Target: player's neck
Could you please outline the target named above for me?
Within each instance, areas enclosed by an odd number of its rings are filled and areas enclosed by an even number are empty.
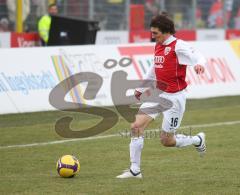
[[[165,44],[163,43],[172,35],[168,33],[163,35],[155,41],[158,42],[156,43],[163,45],[161,44]]]
[[[163,38],[163,40],[161,44],[162,44],[172,35],[170,34],[165,34]]]

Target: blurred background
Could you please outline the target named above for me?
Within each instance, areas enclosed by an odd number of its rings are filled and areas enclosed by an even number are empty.
[[[59,9],[57,14],[66,17],[73,17],[78,19],[91,20],[95,20],[99,22],[99,31],[129,31],[129,37],[128,42],[137,42],[146,41],[146,35],[148,39],[149,34],[146,34],[149,28],[149,24],[151,17],[163,11],[168,12],[174,20],[180,37],[186,40],[199,40],[202,38],[196,38],[196,30],[204,30],[208,29],[215,30],[220,30],[202,39],[226,39],[239,38],[240,22],[240,0],[0,0],[0,32],[16,32],[21,33],[38,32],[38,23],[41,17],[48,13],[48,5],[55,3]],[[134,38],[134,34],[138,36]]]
[[[55,3],[58,5],[59,13],[64,16],[73,16],[75,17],[99,20],[100,22],[101,29],[106,30],[127,30],[129,27],[129,20],[128,20],[130,9],[129,10],[131,4],[139,5],[139,11],[143,8],[145,13],[144,21],[144,27],[148,29],[150,18],[154,15],[161,11],[167,11],[172,15],[178,29],[207,28],[235,28],[240,29],[240,0],[23,0],[23,11],[25,26],[24,31],[37,31],[37,22],[42,15],[47,14],[47,8],[48,4]],[[15,18],[13,17],[14,11],[11,10],[9,1],[15,4],[16,0],[0,0],[0,18],[8,20],[11,24],[15,22]],[[11,30],[15,30],[13,24]]]

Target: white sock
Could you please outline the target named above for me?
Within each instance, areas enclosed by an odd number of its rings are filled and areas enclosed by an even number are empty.
[[[182,147],[190,145],[196,145],[200,144],[200,140],[198,136],[187,136],[182,134],[178,134],[175,136],[176,142],[176,147]]]
[[[143,148],[144,142],[144,138],[142,137],[133,137],[135,138],[131,138],[131,141],[129,146],[130,152],[130,158],[131,164],[130,169],[135,173],[136,173],[140,172],[140,168],[141,154]]]

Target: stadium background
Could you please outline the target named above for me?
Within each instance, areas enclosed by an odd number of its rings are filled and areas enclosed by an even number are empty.
[[[9,29],[0,31],[5,31],[28,32],[27,34],[17,34],[13,33],[9,35],[10,43],[1,40],[7,39],[8,35],[0,33],[0,47],[14,47],[35,46],[39,45],[37,33],[32,33],[37,31],[37,24],[40,17],[47,13],[47,4],[53,2],[57,3],[59,10],[59,15],[100,21],[100,29],[99,34],[106,31],[123,32],[125,33],[122,39],[118,37],[106,37],[109,39],[107,43],[116,43],[139,42],[147,41],[149,38],[148,28],[150,19],[152,16],[160,11],[167,11],[175,21],[179,37],[188,40],[211,40],[234,39],[239,38],[240,20],[239,1],[235,0],[166,0],[149,0],[145,1],[139,0],[89,0],[83,0],[79,1],[75,0],[25,0],[22,6],[27,7],[21,10],[26,13],[25,19],[23,26],[21,20],[12,21],[14,18],[14,12],[8,10],[7,2],[13,2],[16,0],[2,0],[0,3],[0,19],[5,19],[0,24],[3,27],[7,19],[9,23]]]
[[[56,0],[60,10],[60,14],[65,16],[100,20],[100,29],[97,36],[96,45],[76,46],[40,47],[36,28],[39,17],[46,12],[47,5],[54,1],[30,0],[30,12],[23,27],[20,23],[12,29],[0,33],[0,60],[0,155],[0,194],[182,194],[239,194],[240,188],[239,176],[240,172],[239,142],[240,114],[240,63],[239,18],[239,0],[160,0],[156,1],[86,0]],[[169,149],[160,146],[158,133],[161,122],[161,118],[154,121],[146,132],[142,166],[144,177],[143,181],[135,180],[120,181],[115,178],[128,164],[129,124],[117,111],[112,105],[110,90],[111,79],[114,72],[121,70],[129,72],[129,79],[141,79],[151,64],[152,54],[154,44],[150,42],[148,28],[149,19],[153,14],[148,9],[170,12],[176,23],[179,36],[187,40],[203,53],[208,60],[207,73],[201,77],[196,77],[190,69],[188,76],[190,98],[187,103],[187,108],[180,131],[186,134],[194,134],[202,130],[206,132],[208,149],[206,158],[200,159],[192,147],[182,150],[174,148]],[[105,82],[97,100],[93,103],[97,105],[108,105],[107,109],[118,113],[118,124],[94,137],[80,138],[62,138],[55,130],[55,123],[62,117],[71,116],[73,120],[71,126],[75,131],[83,130],[97,123],[102,119],[98,116],[68,112],[58,111],[49,104],[49,95],[53,87],[61,81],[73,74],[86,71],[94,72],[102,76]],[[55,167],[58,158],[66,154],[73,154],[80,160],[81,168],[79,175],[71,179],[63,179],[58,176]],[[70,92],[66,98],[70,101],[87,103],[82,95],[86,86],[83,84]],[[131,57],[133,61],[133,66],[123,68],[119,66],[119,61],[124,57]],[[116,60],[117,64],[113,69],[104,70],[103,65],[108,58]],[[1,17],[8,18],[6,1],[0,1]],[[131,15],[135,8],[139,9],[146,14],[136,16],[145,20],[135,20],[136,14]],[[129,110],[124,111],[125,116],[129,116]],[[138,21],[137,25],[132,21]]]
[[[144,22],[146,29],[149,25],[149,18],[155,13],[159,11],[167,11],[174,17],[177,29],[214,28],[239,28],[238,20],[234,21],[238,14],[238,1],[232,0],[180,0],[149,0],[145,1],[139,0],[82,0],[79,1],[75,0],[29,0],[30,8],[29,14],[26,19],[27,31],[36,31],[37,20],[43,15],[47,13],[47,5],[51,3],[57,3],[59,10],[59,14],[66,16],[73,16],[88,19],[96,19],[101,21],[101,29],[114,30],[127,30],[128,28],[129,5],[132,4],[143,5],[146,16]],[[0,18],[8,17],[8,9],[6,4],[7,0],[1,0],[0,4],[1,10]]]

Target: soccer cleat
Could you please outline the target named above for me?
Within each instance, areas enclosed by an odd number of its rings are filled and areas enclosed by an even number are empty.
[[[200,140],[200,144],[199,145],[195,145],[195,147],[198,152],[201,158],[202,157],[206,154],[206,144],[205,137],[205,133],[201,132],[196,135],[197,136],[198,136]]]
[[[132,172],[131,168],[130,170],[125,170],[125,172],[120,175],[119,175],[115,178],[123,179],[132,178],[136,178],[141,179],[142,177],[142,176],[141,172],[137,173]]]

